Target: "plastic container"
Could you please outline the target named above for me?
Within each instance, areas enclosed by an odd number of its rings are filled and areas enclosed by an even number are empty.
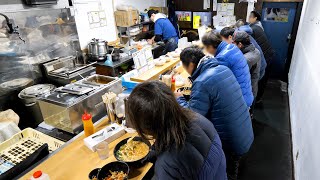
[[[125,112],[125,101],[128,96],[130,95],[128,94],[119,94],[117,100],[116,107],[116,111],[115,109],[118,124],[122,124],[122,120],[123,121],[125,117],[124,118]]]
[[[41,171],[37,171],[35,172],[34,172],[33,176],[29,179],[33,180],[50,180],[50,179],[49,175],[44,173]]]
[[[87,137],[93,134],[94,134],[94,128],[92,120],[92,115],[87,113],[86,111],[85,114],[82,115],[82,119],[83,123],[84,131],[85,136]]]
[[[176,79],[172,78],[171,83],[171,91],[174,92],[175,92],[176,88],[175,80]]]
[[[49,148],[49,152],[52,152],[56,150],[62,146],[65,143],[61,141],[44,134],[40,132],[30,128],[27,128],[22,131],[16,134],[9,139],[0,144],[0,155],[3,160],[13,163],[15,165],[23,161],[24,160],[23,156],[25,156],[26,157],[35,152],[36,149],[46,143],[48,144]],[[17,151],[20,152],[20,156],[17,156]]]
[[[136,88],[134,87],[139,83],[137,82],[131,81],[130,78],[134,76],[137,76],[138,74],[137,70],[132,70],[134,71],[131,71],[125,74],[121,77],[122,85],[122,86],[127,88],[130,89]]]

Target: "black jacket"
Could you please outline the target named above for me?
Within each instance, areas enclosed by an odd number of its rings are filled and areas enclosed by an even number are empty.
[[[197,115],[192,123],[189,131],[187,135],[186,140],[184,147],[180,150],[174,149],[167,151],[163,153],[158,156],[155,165],[155,175],[153,179],[165,180],[178,179],[201,179],[205,180],[209,179],[220,180],[227,180],[226,171],[226,162],[221,143],[220,139],[212,123],[204,117],[197,114]]]
[[[260,79],[261,58],[261,56],[259,50],[256,48],[255,48],[253,44],[249,44],[251,45],[245,47],[242,49],[241,50],[247,60],[250,71],[251,77],[251,82],[253,94],[255,98],[256,98],[258,91],[258,83]]]
[[[253,32],[252,36],[257,42],[261,48],[265,57],[268,65],[272,60],[274,55],[274,51],[268,40],[268,39],[264,31],[259,25],[255,24],[250,24],[251,29],[252,27]]]

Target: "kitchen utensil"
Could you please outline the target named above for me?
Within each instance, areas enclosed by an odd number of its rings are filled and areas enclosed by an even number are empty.
[[[127,138],[121,141],[115,146],[114,151],[114,155],[117,160],[120,161],[127,163],[130,167],[141,167],[146,163],[144,162],[143,161],[147,155],[138,160],[130,162],[123,161],[117,156],[117,152],[120,148],[122,145],[126,144],[129,139],[130,138]],[[138,137],[134,137],[133,141],[140,141],[148,145],[149,146],[149,150],[151,149],[151,145],[149,141],[142,139],[144,138]]]
[[[130,169],[127,163],[123,162],[112,162],[107,164],[101,168],[98,174],[98,179],[100,180],[105,179],[110,175],[111,175],[110,171],[113,172],[117,172],[115,171],[121,172],[121,171],[128,175],[123,179],[126,180],[127,180],[129,175]]]
[[[114,123],[116,119],[116,114],[115,110],[116,108],[116,104],[115,106],[117,96],[116,94],[112,92],[110,92],[106,93],[106,94],[102,96],[103,101],[106,105],[108,116],[109,121],[112,123]]]
[[[92,139],[97,138],[103,136],[104,132],[103,130],[103,132],[99,134],[92,137]]]
[[[86,110],[91,112],[93,119],[93,123],[107,115],[105,105],[102,100],[101,96],[110,91],[118,94],[122,92],[122,87],[120,79],[111,77],[104,76],[101,78],[95,76],[103,76],[101,75],[94,75],[84,79],[80,80],[75,84],[79,84],[92,87],[92,91],[88,93],[81,95],[73,94],[64,92],[56,91],[51,92],[49,95],[40,98],[39,101],[40,108],[44,119],[46,123],[57,128],[68,132],[77,134],[82,131],[83,125],[80,115]],[[94,84],[95,82],[89,81],[92,79],[103,79],[110,82],[106,84]],[[91,84],[88,84],[88,80]]]
[[[18,95],[19,98],[25,106],[25,109],[30,115],[31,118],[29,119],[28,124],[29,126],[35,128],[42,122],[43,122],[43,117],[39,106],[38,99],[43,96],[50,94],[55,88],[55,86],[50,84],[39,84],[23,89]]]
[[[107,142],[103,141],[96,146],[96,150],[100,159],[103,160],[109,157],[109,144]]]
[[[26,105],[28,104],[35,103],[38,97],[42,96],[42,95],[50,93],[51,91],[55,89],[55,86],[50,84],[40,84],[32,86],[31,86],[22,90],[19,94],[18,96]]]
[[[122,51],[118,48],[114,48],[111,54],[112,56],[112,61],[115,61],[113,62],[118,61],[120,60],[120,54]]]
[[[74,56],[67,56],[69,57],[58,58],[51,61],[43,64],[41,67],[44,71],[43,73],[46,78],[46,80],[51,82],[58,86],[60,86],[68,84],[77,80],[81,80],[82,78],[83,77],[90,76],[91,73],[95,72],[95,67],[91,66],[96,63],[84,64],[77,64],[77,66],[74,66],[76,57]]]
[[[103,61],[105,58],[107,54],[108,50],[107,42],[103,40],[99,39],[92,39],[88,46],[88,53],[90,58],[95,61]]]
[[[128,143],[133,140],[136,136],[133,136],[127,140],[127,144]]]

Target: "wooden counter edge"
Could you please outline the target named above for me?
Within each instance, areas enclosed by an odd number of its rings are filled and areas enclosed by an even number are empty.
[[[32,175],[33,172],[36,171],[39,166],[44,163],[52,157],[57,154],[62,150],[67,147],[78,139],[83,136],[84,132],[82,132],[67,142],[65,144],[55,151],[35,164],[30,167],[22,173],[16,177],[16,179],[23,180],[29,180]],[[138,180],[142,179],[149,171],[152,168],[153,164],[153,163],[148,162],[142,167],[143,169],[139,175],[130,179]],[[104,117],[94,124],[94,125],[97,129],[98,132],[101,128],[102,130],[103,121],[106,121],[106,117]],[[127,133],[117,139],[123,138],[123,137],[128,135]]]
[[[154,69],[150,69],[147,71],[137,76],[133,77],[130,78],[131,81],[140,82],[145,82],[145,81],[157,79],[159,75],[163,73],[177,65],[180,61],[179,59],[177,60],[172,60],[169,62],[168,62],[162,66],[158,66],[158,68],[163,68],[158,72],[157,72],[153,75],[151,77],[145,78],[141,78],[141,76],[145,76],[143,75],[150,73],[151,71],[155,71]],[[172,63],[169,65],[167,64]]]

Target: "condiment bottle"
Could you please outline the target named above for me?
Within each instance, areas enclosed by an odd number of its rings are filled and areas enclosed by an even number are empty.
[[[93,134],[94,132],[94,128],[92,120],[92,115],[87,113],[86,111],[85,114],[82,115],[82,118],[84,130],[85,136],[87,137]]]
[[[172,92],[175,92],[176,88],[176,84],[174,83],[176,83],[174,78],[172,78],[171,83],[171,88]]]
[[[29,179],[33,180],[50,180],[49,175],[44,173],[41,172],[43,171],[37,171],[35,172],[34,172],[33,176]]]

